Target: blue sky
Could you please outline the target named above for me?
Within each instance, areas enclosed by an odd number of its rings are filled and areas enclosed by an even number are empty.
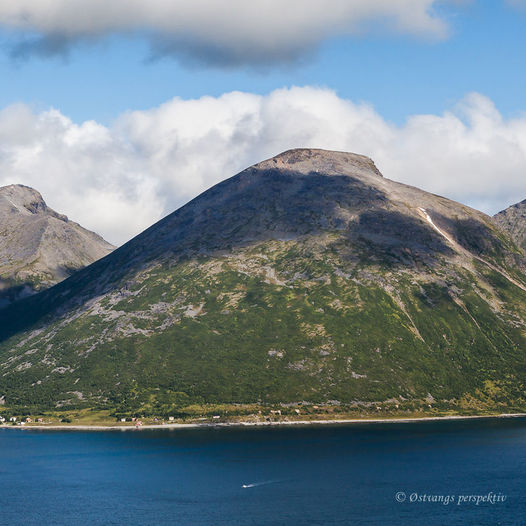
[[[24,183],[39,189],[51,206],[120,244],[213,184],[258,161],[291,147],[318,147],[349,150],[371,156],[386,176],[457,200],[491,214],[526,197],[526,30],[526,1],[518,0],[257,0],[177,0],[113,0],[111,5],[102,0],[20,0],[0,6],[0,184]]]
[[[298,63],[267,66],[220,67],[216,66],[181,65],[179,59],[169,56],[151,60],[149,45],[145,39],[111,35],[94,43],[75,45],[62,54],[49,57],[34,56],[11,58],[11,47],[21,36],[14,31],[3,29],[4,52],[0,59],[0,75],[4,80],[0,94],[0,106],[22,101],[43,109],[53,105],[77,121],[92,119],[107,123],[126,110],[145,109],[159,104],[175,96],[194,98],[237,90],[263,94],[283,86],[298,85],[328,86],[344,98],[372,103],[384,117],[399,123],[413,113],[440,113],[468,92],[475,91],[489,96],[505,116],[526,112],[524,52],[526,45],[526,13],[503,2],[495,1],[476,1],[458,5],[439,6],[439,11],[450,26],[450,36],[444,39],[407,35],[385,35],[379,30],[360,36],[328,38],[317,50],[307,53]]]

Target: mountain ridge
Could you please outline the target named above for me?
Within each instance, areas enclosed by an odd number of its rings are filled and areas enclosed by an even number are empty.
[[[255,165],[214,186],[109,255],[47,291],[14,305],[0,316],[3,334],[0,346],[0,392],[11,406],[32,403],[50,407],[106,406],[126,411],[161,411],[188,403],[335,401],[344,404],[394,400],[440,400],[444,406],[483,406],[522,407],[526,340],[526,280],[523,251],[489,216],[443,197],[383,178],[369,158],[343,152],[303,149],[289,151]]]

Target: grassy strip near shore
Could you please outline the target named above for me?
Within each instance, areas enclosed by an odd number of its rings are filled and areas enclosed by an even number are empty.
[[[64,411],[44,411],[32,414],[14,411],[3,407],[0,413],[0,417],[5,418],[4,427],[30,427],[43,428],[52,427],[77,428],[118,428],[135,427],[139,422],[142,427],[158,426],[203,425],[243,425],[328,423],[401,421],[431,419],[495,417],[511,415],[516,416],[526,416],[524,408],[511,407],[507,408],[475,409],[461,408],[439,409],[431,407],[415,409],[404,409],[393,407],[387,409],[381,406],[363,407],[314,406],[272,407],[255,405],[224,404],[220,405],[201,405],[189,406],[178,412],[174,411],[173,415],[122,414],[107,410],[84,409]],[[9,421],[14,417],[17,421]]]

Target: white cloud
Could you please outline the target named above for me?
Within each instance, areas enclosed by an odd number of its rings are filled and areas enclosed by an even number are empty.
[[[433,11],[437,0],[231,0],[227,2],[215,0],[110,0],[17,0],[9,2],[0,2],[0,26],[25,33],[27,38],[17,48],[17,53],[32,53],[49,54],[60,52],[70,44],[80,40],[88,40],[111,34],[143,34],[151,40],[155,54],[175,54],[185,59],[222,65],[251,64],[264,64],[293,60],[314,49],[324,40],[339,35],[364,33],[379,24],[386,32],[429,36],[441,38],[447,34],[447,23]]]
[[[526,197],[526,116],[505,120],[489,99],[475,92],[467,96],[449,111],[441,115],[413,115],[402,127],[386,122],[371,106],[342,99],[329,89],[293,87],[274,91],[265,96],[236,92],[193,100],[175,98],[156,108],[124,114],[109,128],[92,121],[76,124],[56,110],[34,113],[25,105],[11,106],[0,112],[0,184],[22,183],[38,188],[51,206],[87,227],[99,232],[112,242],[123,242],[212,185],[254,163],[293,147],[315,147],[356,152],[371,156],[385,176],[452,198],[491,213]]]

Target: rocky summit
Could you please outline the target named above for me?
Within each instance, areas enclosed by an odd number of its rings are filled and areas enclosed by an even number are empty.
[[[354,154],[310,149],[291,150],[251,167],[209,189],[120,248],[48,290],[14,304],[0,312],[0,396],[8,406],[60,409],[90,407],[110,408],[121,413],[164,414],[199,404],[294,404],[350,407],[403,408],[450,411],[526,410],[526,288],[525,253],[508,231],[487,215],[456,202],[383,177],[370,158]]]
[[[29,187],[21,185],[0,186],[0,307],[53,285],[69,276],[75,271],[88,265],[112,251],[114,247],[99,236],[89,231],[48,207],[39,192]]]
[[[524,249],[526,249],[526,200],[513,205],[495,215],[494,218],[501,228],[508,232],[510,236],[514,239],[516,243]]]

